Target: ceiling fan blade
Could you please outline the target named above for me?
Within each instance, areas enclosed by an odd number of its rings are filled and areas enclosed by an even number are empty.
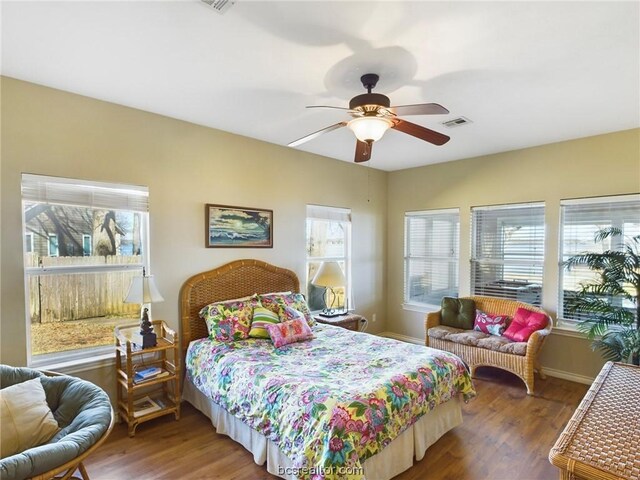
[[[442,106],[436,103],[428,103],[426,104],[405,105],[399,106],[393,106],[388,108],[387,110],[396,115],[402,116],[413,115],[449,114],[449,110]]]
[[[321,135],[322,134],[327,133],[342,127],[346,126],[348,122],[342,122],[329,126],[310,134],[300,138],[288,144],[289,147],[295,147],[313,139]]]
[[[440,133],[421,126],[416,124],[399,119],[394,119],[393,122],[392,128],[413,136],[436,145],[442,145],[446,143],[450,140],[450,137]]]
[[[370,160],[371,156],[372,147],[372,143],[363,142],[359,140],[357,140],[355,155],[354,162],[359,163],[364,162]]]
[[[336,109],[348,111],[350,110],[349,108],[333,106],[321,105],[311,105],[305,107],[310,109],[313,108],[321,108]]]

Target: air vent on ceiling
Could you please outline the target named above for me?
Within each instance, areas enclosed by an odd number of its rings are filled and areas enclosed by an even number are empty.
[[[465,125],[473,122],[469,119],[465,117],[459,117],[454,119],[443,122],[441,124],[447,127],[451,128]]]
[[[228,9],[236,3],[236,0],[200,0],[204,3],[211,7],[219,13],[221,14],[226,12]]]

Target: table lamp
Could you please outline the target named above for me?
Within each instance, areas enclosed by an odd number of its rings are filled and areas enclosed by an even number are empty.
[[[334,290],[337,287],[344,287],[346,284],[346,279],[340,265],[335,261],[327,261],[322,263],[318,271],[311,282],[313,284],[318,286],[325,287],[325,308],[320,315],[326,317],[333,317],[344,314],[344,311],[336,311],[333,307],[337,296]]]
[[[133,278],[127,295],[123,301],[126,303],[132,303],[141,304],[141,327],[140,334],[142,338],[142,349],[154,347],[158,344],[156,335],[153,331],[153,327],[148,314],[149,310],[147,306],[151,303],[164,301],[156,286],[152,275],[147,275],[144,267],[142,276],[138,276]]]

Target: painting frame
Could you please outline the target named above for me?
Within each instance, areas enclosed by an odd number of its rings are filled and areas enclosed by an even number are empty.
[[[214,204],[206,203],[205,208],[205,248],[273,248],[273,210],[257,208]]]

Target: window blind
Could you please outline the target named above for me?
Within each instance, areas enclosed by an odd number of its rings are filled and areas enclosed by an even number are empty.
[[[24,201],[38,203],[83,206],[113,210],[124,210],[140,212],[148,212],[148,188],[143,186],[126,186],[107,183],[28,174],[22,174],[22,197]]]
[[[578,320],[577,314],[570,312],[568,308],[568,301],[574,292],[579,291],[582,283],[587,283],[597,280],[597,273],[584,266],[575,267],[568,271],[562,264],[572,256],[586,252],[602,253],[607,250],[618,250],[622,248],[623,240],[619,237],[609,238],[596,244],[595,235],[603,228],[614,227],[620,229],[627,238],[640,235],[640,195],[624,195],[622,196],[564,200],[561,203],[560,256],[559,275],[559,316],[564,320]]]
[[[316,205],[307,205],[307,218],[309,219],[324,220],[340,222],[351,222],[351,210],[346,208],[333,207]]]
[[[543,202],[485,207],[475,207],[471,209],[472,227],[471,290],[474,295],[480,295],[512,299],[537,305],[541,303],[545,231]]]
[[[410,212],[405,213],[405,263],[404,292],[405,302],[410,303],[432,304],[439,305],[443,296],[457,296],[458,292],[459,248],[459,209],[447,209],[430,211]]]

